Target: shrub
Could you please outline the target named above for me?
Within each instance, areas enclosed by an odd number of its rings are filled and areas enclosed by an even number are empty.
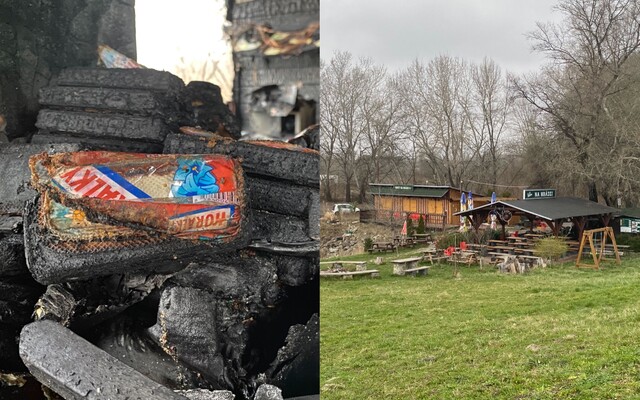
[[[373,240],[369,237],[368,237],[364,239],[364,250],[366,251],[370,250],[373,246]]]
[[[436,247],[439,249],[445,249],[451,246],[458,247],[461,241],[471,242],[470,238],[471,236],[469,232],[463,233],[459,232],[450,233],[446,234],[439,238],[436,242]]]
[[[422,215],[420,215],[416,232],[418,234],[425,234],[426,232],[424,219]]]
[[[628,245],[630,246],[629,250],[635,252],[640,252],[640,235],[636,234],[622,233],[616,236],[616,243],[620,245]]]
[[[568,251],[568,245],[562,239],[549,237],[539,240],[535,247],[536,252],[535,254],[543,258],[550,259],[554,260],[559,258]]]

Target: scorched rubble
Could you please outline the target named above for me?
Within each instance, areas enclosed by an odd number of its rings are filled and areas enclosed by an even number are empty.
[[[318,152],[293,145],[237,141],[240,126],[221,101],[218,87],[204,83],[183,84],[179,78],[162,71],[79,68],[63,71],[52,86],[41,90],[37,133],[30,144],[9,144],[0,149],[0,170],[4,189],[0,197],[0,370],[13,373],[29,373],[65,398],[100,398],[97,393],[117,400],[124,392],[132,398],[273,399],[319,393],[318,278],[319,223]],[[239,161],[244,175],[243,219],[238,240],[205,242],[176,238],[170,229],[161,233],[144,220],[124,223],[85,197],[67,198],[45,180],[30,186],[29,157],[43,152],[72,154],[81,150],[98,150],[174,154],[217,154]],[[105,224],[107,235],[76,238],[60,231],[47,215],[53,215],[59,201],[73,208],[90,224]],[[181,231],[210,228],[217,223],[215,215],[185,217]],[[180,131],[180,125],[199,125],[209,131],[195,136],[190,129]],[[93,360],[91,366],[68,363],[85,356]],[[0,398],[16,389],[0,383]],[[40,166],[33,170],[40,174],[47,168]],[[87,190],[99,190],[94,181]]]

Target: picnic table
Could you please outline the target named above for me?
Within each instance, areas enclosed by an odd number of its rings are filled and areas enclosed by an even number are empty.
[[[368,250],[369,253],[378,252],[394,251],[397,247],[391,242],[375,242],[372,244],[372,248]]]
[[[392,260],[393,265],[393,275],[405,275],[406,270],[411,269],[418,268],[418,263],[423,259],[420,257],[413,257],[409,258]]]
[[[433,242],[433,239],[431,234],[427,233],[423,234],[414,234],[413,237],[416,243],[428,243]]]
[[[419,251],[423,254],[422,256],[422,260],[424,261],[428,261],[433,265],[434,261],[439,262],[439,261],[448,259],[449,257],[445,256],[443,250],[438,250],[434,248],[435,249],[424,249]]]
[[[410,247],[415,245],[416,244],[413,238],[411,237],[401,236],[397,236],[393,238],[393,244],[398,247]]]
[[[449,260],[450,262],[467,264],[468,265],[474,264],[478,262],[477,256],[477,252],[473,251],[465,250],[461,250],[453,253]]]

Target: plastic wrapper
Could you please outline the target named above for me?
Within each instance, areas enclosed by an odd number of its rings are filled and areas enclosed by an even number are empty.
[[[123,68],[127,69],[142,68],[146,68],[134,60],[106,45],[99,45],[98,48],[98,53],[100,61],[108,68]]]
[[[111,234],[112,229],[101,226],[92,226],[90,222],[114,225],[117,232],[123,226],[176,236],[185,239],[200,239],[230,242],[238,235],[245,220],[244,180],[240,164],[231,158],[211,155],[153,155],[130,153],[93,152],[79,152],[53,155],[42,154],[31,158],[32,184],[39,192],[47,192],[53,200],[72,209],[50,208],[49,226],[65,234],[75,235],[74,229],[99,231],[104,229],[106,237]]]

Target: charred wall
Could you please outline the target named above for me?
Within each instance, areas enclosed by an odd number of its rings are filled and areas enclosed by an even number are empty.
[[[91,66],[96,64],[97,58],[96,50],[99,43],[105,43],[131,57],[136,58],[134,0],[46,0],[42,1],[30,0],[0,0],[0,114],[4,115],[7,121],[7,133],[10,139],[29,134],[36,130],[34,125],[39,108],[38,101],[38,92],[41,87],[47,86],[53,77],[64,68],[72,66]]]
[[[237,106],[237,113],[241,120],[243,131],[262,133],[266,130],[265,118],[250,111],[251,92],[267,85],[280,85],[294,83],[302,83],[297,94],[305,100],[319,102],[319,49],[315,48],[293,55],[266,56],[259,51],[245,52],[234,52],[233,56],[236,74],[234,85],[234,101]],[[229,21],[235,26],[239,27],[251,24],[267,25],[277,31],[295,31],[305,29],[310,23],[319,22],[320,0],[227,0]],[[318,115],[316,107],[316,121]]]

